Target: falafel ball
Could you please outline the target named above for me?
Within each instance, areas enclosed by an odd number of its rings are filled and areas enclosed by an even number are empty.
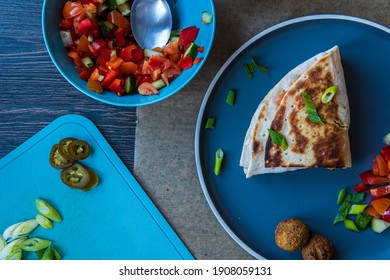
[[[299,250],[303,248],[303,246],[307,244],[309,237],[310,232],[308,227],[302,220],[293,218],[289,218],[280,222],[277,226],[275,232],[275,241],[278,247],[286,251],[290,252],[294,252]]]
[[[334,247],[330,241],[326,238],[322,236],[316,234],[312,234],[314,235],[309,239],[309,241],[302,249],[302,256],[304,260],[331,260],[334,254]]]

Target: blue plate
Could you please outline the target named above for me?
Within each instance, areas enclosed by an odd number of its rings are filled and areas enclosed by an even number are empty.
[[[390,230],[381,234],[374,233],[370,230],[362,231],[358,233],[346,230],[343,224],[332,225],[338,209],[336,202],[338,190],[344,187],[350,188],[360,182],[359,174],[372,166],[372,161],[383,145],[382,139],[389,131],[389,114],[388,104],[390,93],[389,67],[390,63],[390,30],[373,22],[357,18],[337,15],[318,15],[300,18],[281,23],[262,32],[247,42],[231,56],[218,73],[208,89],[200,110],[196,127],[195,144],[196,163],[200,181],[208,203],[221,224],[234,240],[256,258],[277,259],[301,259],[301,252],[289,253],[278,248],[274,241],[274,231],[278,223],[284,219],[294,217],[303,219],[313,232],[326,236],[335,245],[336,251],[335,259],[390,259],[390,251],[388,244]],[[318,53],[339,45],[344,69],[351,110],[351,121],[350,134],[353,169],[331,171],[323,169],[312,169],[276,174],[257,175],[247,180],[239,163],[244,137],[252,116],[258,105],[270,89],[289,71],[302,62]],[[250,62],[253,56],[257,62],[269,68],[269,75],[257,70],[252,80],[246,75],[243,65]],[[215,152],[220,147],[226,152],[220,176],[215,176],[213,172]],[[233,107],[224,102],[229,89],[234,89],[237,93],[236,103]],[[208,117],[216,117],[215,129],[210,130],[203,129]]]
[[[135,179],[125,166],[93,123],[80,115],[66,115],[57,119],[9,154],[0,160],[0,234],[9,226],[34,217],[38,212],[35,206],[35,198],[40,197],[50,202],[59,210],[64,220],[60,223],[54,223],[54,229],[44,229],[39,227],[31,233],[29,237],[39,237],[52,240],[54,247],[60,251],[64,259],[71,260],[115,260],[134,259],[138,260],[193,259],[190,253]],[[48,160],[51,146],[66,137],[73,137],[88,141],[92,148],[92,154],[81,162],[94,170],[100,178],[99,185],[87,192],[71,189],[61,182],[60,171],[51,167]],[[34,253],[27,253],[24,257],[30,259],[37,259]]]
[[[167,1],[171,9],[173,20],[173,29],[183,28],[194,25],[200,28],[199,34],[195,42],[200,46],[204,46],[204,52],[197,56],[204,59],[198,64],[185,71],[168,86],[160,90],[159,94],[150,96],[143,96],[139,94],[133,94],[120,97],[113,93],[108,91],[103,94],[96,93],[87,89],[87,82],[79,78],[73,62],[67,55],[67,51],[63,46],[59,33],[59,25],[61,18],[61,9],[66,0],[43,0],[42,23],[43,36],[46,47],[51,58],[56,67],[66,80],[77,89],[92,98],[105,103],[118,106],[129,107],[143,106],[153,104],[163,100],[175,94],[188,84],[199,71],[207,58],[213,43],[216,25],[216,19],[213,0],[193,0],[177,1],[169,0]],[[202,11],[209,11],[213,16],[213,21],[209,24],[202,24]]]

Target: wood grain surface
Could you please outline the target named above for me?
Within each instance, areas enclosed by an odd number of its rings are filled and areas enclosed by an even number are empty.
[[[99,129],[128,168],[133,171],[136,121],[136,108],[121,108],[101,103],[81,93],[66,81],[53,64],[46,50],[42,35],[41,22],[42,0],[36,1],[28,1],[22,0],[22,2],[14,2],[0,1],[0,25],[2,29],[0,37],[0,158],[6,155],[55,119],[66,114],[80,114],[90,119]]]

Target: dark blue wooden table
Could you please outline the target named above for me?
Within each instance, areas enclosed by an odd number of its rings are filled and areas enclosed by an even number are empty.
[[[46,50],[42,35],[41,22],[42,0],[12,2],[0,0],[0,25],[2,30],[0,36],[0,158],[6,155],[56,118],[66,114],[80,114],[90,119],[98,128],[115,150],[128,168],[132,171],[134,163],[135,130],[136,122],[136,108],[121,108],[103,104],[84,95],[67,82],[56,69]]]

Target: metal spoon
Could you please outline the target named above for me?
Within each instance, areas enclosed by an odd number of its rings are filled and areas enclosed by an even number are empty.
[[[135,0],[132,5],[130,19],[132,27],[132,31],[135,39],[142,48],[152,49],[156,47],[163,47],[167,42],[170,36],[172,28],[172,15],[168,3],[164,0]]]

